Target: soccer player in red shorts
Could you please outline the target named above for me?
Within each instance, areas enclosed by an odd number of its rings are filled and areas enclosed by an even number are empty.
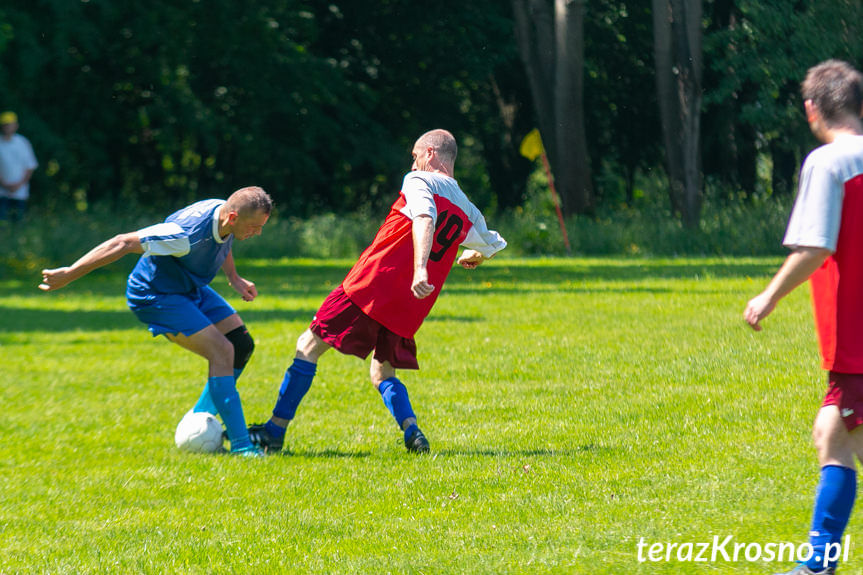
[[[418,369],[414,335],[431,309],[456,259],[460,246],[467,248],[457,260],[462,267],[471,270],[504,248],[507,244],[497,232],[488,230],[483,216],[462,191],[453,176],[457,145],[452,134],[444,130],[433,130],[422,135],[414,144],[412,170],[405,176],[400,194],[371,244],[361,255],[340,286],[325,299],[308,329],[298,339],[295,359],[285,374],[271,419],[266,424],[249,426],[252,442],[270,452],[282,449],[286,426],[294,418],[297,407],[311,385],[320,356],[332,347],[343,353],[365,358],[373,351],[370,373],[372,383],[380,393],[384,403],[403,432],[406,449],[415,452],[429,452],[429,443],[419,428],[405,386],[396,376],[396,369]]]
[[[822,365],[828,372],[828,391],[814,422],[813,435],[821,468],[809,537],[813,552],[808,560],[785,575],[834,574],[836,567],[837,547],[850,517],[856,495],[856,458],[863,460],[863,340],[860,331],[863,321],[863,158],[863,75],[845,62],[829,60],[810,69],[802,85],[802,93],[808,123],[814,135],[823,145],[811,152],[802,166],[798,194],[783,242],[792,252],[763,292],[748,302],[743,318],[756,330],[761,330],[760,322],[771,313],[780,299],[806,280],[810,279]]]

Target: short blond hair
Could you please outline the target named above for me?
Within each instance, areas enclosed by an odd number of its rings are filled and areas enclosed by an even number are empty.
[[[273,204],[271,197],[261,187],[255,186],[249,186],[237,190],[230,195],[226,202],[226,206],[229,211],[235,211],[239,215],[261,212],[266,214],[270,214]]]

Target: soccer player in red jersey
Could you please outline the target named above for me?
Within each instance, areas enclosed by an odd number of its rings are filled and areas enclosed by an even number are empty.
[[[287,424],[294,418],[297,407],[311,385],[320,356],[332,347],[343,353],[365,358],[374,350],[370,373],[372,382],[403,432],[406,449],[415,452],[428,452],[429,443],[419,428],[405,387],[396,376],[396,369],[418,369],[414,336],[433,306],[462,246],[466,248],[457,262],[464,268],[473,269],[505,247],[506,243],[498,233],[488,230],[484,217],[468,199],[452,175],[458,147],[452,134],[444,130],[433,130],[422,135],[414,144],[412,170],[405,176],[400,194],[371,244],[361,255],[340,286],[326,298],[308,328],[298,339],[295,359],[285,374],[271,419],[266,424],[249,426],[252,442],[269,451],[281,450]]]
[[[793,250],[765,290],[747,303],[743,318],[756,330],[761,330],[760,322],[771,313],[780,299],[806,280],[810,280],[823,369],[828,370],[828,391],[814,422],[813,435],[821,468],[820,481],[816,492],[810,539],[814,551],[808,561],[789,571],[787,575],[833,574],[837,561],[826,551],[837,548],[849,519],[856,495],[856,470],[854,457],[863,460],[863,339],[859,331],[863,323],[863,160],[863,76],[847,63],[831,59],[810,69],[802,85],[802,93],[807,119],[812,132],[823,145],[811,152],[802,166],[798,193],[783,243]]]

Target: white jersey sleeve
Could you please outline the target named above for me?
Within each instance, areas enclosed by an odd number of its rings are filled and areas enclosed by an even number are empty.
[[[799,189],[783,242],[785,246],[790,248],[805,247],[825,248],[835,252],[839,233],[844,186],[841,176],[829,168],[829,149],[825,146],[814,151],[806,158],[801,171]]]
[[[190,241],[187,233],[179,224],[172,223],[162,223],[146,227],[138,231],[137,234],[144,250],[144,256],[171,256],[180,257],[190,253]]]
[[[473,221],[473,225],[467,234],[461,245],[467,248],[481,253],[485,258],[489,258],[506,247],[507,243],[501,235],[496,231],[488,229],[485,219],[477,210],[477,216]]]
[[[433,220],[437,220],[437,210],[433,192],[430,183],[417,172],[410,172],[404,177],[402,189],[406,204],[401,211],[412,220],[419,216],[424,215],[430,216]]]

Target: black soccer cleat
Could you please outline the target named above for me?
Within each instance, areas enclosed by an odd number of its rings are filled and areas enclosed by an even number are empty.
[[[428,453],[430,450],[430,446],[428,441],[420,429],[416,428],[409,436],[405,438],[405,446],[409,452],[420,453]]]
[[[267,430],[265,424],[253,424],[248,427],[248,431],[250,440],[253,445],[262,449],[267,453],[274,453],[282,450],[283,446],[283,438],[274,438]]]

